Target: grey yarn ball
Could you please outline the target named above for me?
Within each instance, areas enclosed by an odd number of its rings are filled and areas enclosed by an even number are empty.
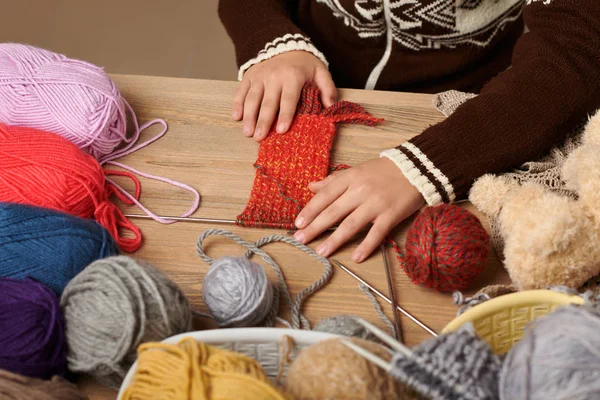
[[[203,296],[204,302],[220,327],[247,327],[259,325],[268,315],[273,304],[273,286],[269,283],[266,273],[262,267],[245,257],[222,257],[213,263],[204,278],[203,285]]]
[[[529,400],[544,399],[566,399],[575,400],[600,399],[600,313],[590,306],[566,306],[559,308],[547,315],[537,319],[528,326],[522,339],[512,347],[503,364],[500,381],[500,398],[504,400],[525,399]]]
[[[316,331],[341,335],[343,336],[359,338],[374,341],[378,341],[374,335],[362,325],[356,321],[356,317],[349,315],[336,315],[322,320],[316,324],[313,330]]]
[[[89,374],[109,386],[117,388],[136,358],[137,347],[141,342],[160,341],[168,337],[192,330],[192,315],[189,303],[179,287],[158,270],[145,262],[125,256],[115,256],[96,261],[88,266],[67,285],[61,297],[61,307],[65,317],[68,367],[72,372]]]

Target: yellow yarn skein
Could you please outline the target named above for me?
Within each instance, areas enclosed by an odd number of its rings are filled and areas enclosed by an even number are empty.
[[[274,387],[258,362],[244,355],[225,350],[196,341],[192,338],[184,338],[176,345],[160,343],[146,343],[138,347],[138,365],[132,383],[125,391],[122,400],[145,400],[149,399],[164,400],[211,400],[215,399],[250,400],[285,400],[286,398]]]

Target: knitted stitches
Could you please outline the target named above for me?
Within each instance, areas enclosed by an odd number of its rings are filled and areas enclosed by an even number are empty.
[[[406,357],[399,353],[395,354],[392,360],[392,367],[389,374],[414,389],[420,394],[428,398],[444,400],[489,400],[498,399],[498,381],[501,368],[501,361],[492,351],[488,344],[477,337],[471,324],[466,324],[457,331],[425,342],[413,349],[413,357]]]
[[[314,195],[307,188],[310,182],[323,180],[328,174],[330,165],[330,152],[335,132],[335,122],[359,123],[369,125],[374,125],[383,120],[372,117],[360,106],[354,103],[342,101],[336,103],[328,109],[323,109],[318,88],[313,84],[309,84],[304,87],[298,107],[296,116],[287,134],[278,134],[272,129],[266,139],[260,143],[257,162],[253,165],[257,171],[249,201],[244,211],[237,219],[238,225],[247,226],[293,229],[296,216]]]

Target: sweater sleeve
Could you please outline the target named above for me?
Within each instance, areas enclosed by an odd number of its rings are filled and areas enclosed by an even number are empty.
[[[459,107],[450,117],[396,148],[384,151],[381,155],[390,159],[400,168],[409,180],[423,195],[429,206],[452,201],[458,198],[465,198],[474,180],[487,173],[499,173],[536,158],[564,139],[575,126],[574,116],[592,112],[600,97],[600,0],[528,0],[523,12],[526,25],[530,30],[518,42],[514,49],[512,67],[491,80],[482,90],[480,95]]]
[[[219,0],[218,10],[220,18],[233,42],[236,52],[236,58],[239,69],[238,80],[242,79],[244,74],[251,66],[280,54],[290,51],[301,50],[309,52],[318,58],[327,66],[327,61],[324,56],[312,43],[309,37],[298,27],[294,23],[292,17],[292,10],[298,1],[286,0]]]

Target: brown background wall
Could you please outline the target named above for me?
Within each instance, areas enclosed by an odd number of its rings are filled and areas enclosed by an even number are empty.
[[[63,53],[70,57],[82,59],[105,67],[107,72],[229,80],[236,80],[236,74],[233,47],[217,16],[217,0],[0,0],[0,11],[3,16],[0,26],[0,42],[14,42],[27,43]]]

